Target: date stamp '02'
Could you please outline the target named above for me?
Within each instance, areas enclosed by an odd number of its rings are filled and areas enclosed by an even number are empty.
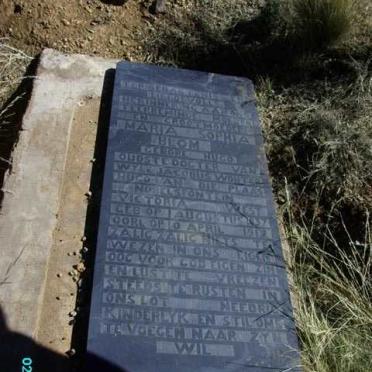
[[[22,367],[21,371],[24,372],[32,372],[32,359],[28,357],[26,357],[22,359]]]

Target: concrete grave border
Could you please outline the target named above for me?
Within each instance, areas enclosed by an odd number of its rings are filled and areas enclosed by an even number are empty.
[[[45,49],[41,56],[31,98],[23,120],[19,141],[12,155],[12,172],[6,175],[3,188],[4,198],[0,216],[0,305],[8,326],[11,330],[33,338],[37,337],[40,316],[46,282],[48,265],[61,197],[61,185],[63,180],[72,124],[75,112],[84,99],[89,98],[99,99],[101,96],[105,72],[114,67],[117,61],[81,55],[66,55],[51,49]]]

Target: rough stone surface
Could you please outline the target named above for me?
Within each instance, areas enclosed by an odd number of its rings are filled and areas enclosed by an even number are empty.
[[[156,0],[154,6],[154,12],[157,13],[164,13],[166,10],[166,4],[165,0]]]
[[[53,244],[63,190],[63,182],[72,126],[77,113],[87,100],[94,100],[98,106],[101,95],[105,72],[114,66],[114,61],[80,55],[65,55],[47,48],[42,54],[34,84],[32,96],[25,114],[19,141],[14,151],[12,172],[7,175],[3,188],[5,193],[0,218],[0,245],[1,249],[0,272],[0,304],[8,329],[37,340],[41,310],[44,299],[48,265]],[[57,280],[65,280],[67,273],[60,279],[54,274]]]

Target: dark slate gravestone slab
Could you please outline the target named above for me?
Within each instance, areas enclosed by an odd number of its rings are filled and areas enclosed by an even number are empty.
[[[245,79],[205,73],[122,62],[117,66],[107,154],[94,277],[88,341],[88,371],[98,371],[97,358],[102,358],[128,372],[166,372],[281,371],[298,365],[297,345],[286,277],[259,122],[256,110],[252,83]]]

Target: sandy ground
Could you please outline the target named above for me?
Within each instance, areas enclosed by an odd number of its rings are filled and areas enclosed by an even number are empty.
[[[11,44],[32,55],[39,53],[42,49],[48,47],[65,52],[71,52],[127,59],[143,59],[141,43],[158,18],[149,13],[148,9],[150,1],[129,0],[120,5],[121,1],[116,0],[0,0],[0,37],[7,37]]]
[[[83,257],[88,249],[86,243],[81,241],[84,234],[87,206],[89,198],[85,195],[89,190],[96,135],[100,104],[98,98],[92,99],[86,98],[76,111],[73,120],[68,151],[65,166],[65,171],[61,187],[60,205],[57,218],[57,225],[54,232],[54,240],[49,259],[45,291],[41,313],[37,338],[38,342],[57,353],[64,354],[71,349],[71,343],[73,327],[82,310],[77,303],[77,298],[86,269]],[[53,370],[57,372],[62,366],[54,365]]]

